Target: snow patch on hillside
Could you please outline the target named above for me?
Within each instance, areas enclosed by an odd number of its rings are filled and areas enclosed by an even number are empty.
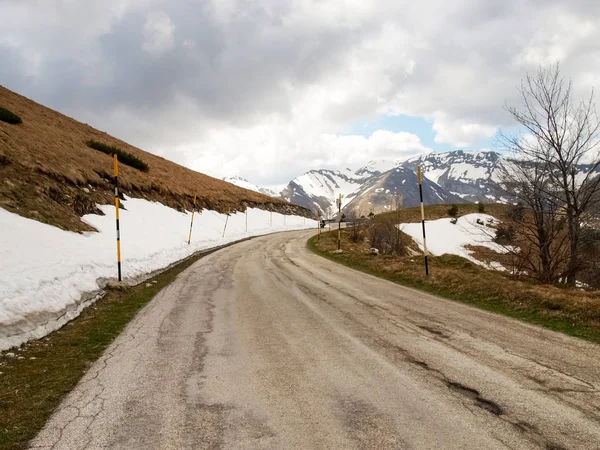
[[[74,233],[16,215],[0,208],[0,324],[0,351],[34,338],[39,338],[60,327],[73,318],[102,291],[109,279],[116,279],[115,207],[110,205],[98,206],[106,215],[85,215],[83,220],[95,227],[99,232]],[[124,280],[139,280],[158,270],[163,269],[199,251],[251,236],[264,235],[272,232],[316,227],[315,221],[296,216],[286,216],[276,213],[272,213],[258,209],[248,209],[248,229],[246,233],[246,216],[243,212],[229,216],[225,237],[222,236],[227,216],[207,209],[195,215],[191,245],[187,244],[191,213],[182,213],[158,203],[139,199],[128,199],[123,203],[126,209],[120,211],[122,267]]]
[[[479,265],[500,270],[504,269],[497,263],[489,265],[473,257],[472,252],[464,247],[468,245],[487,247],[498,253],[507,253],[508,249],[493,242],[494,230],[486,225],[494,226],[499,222],[491,215],[475,213],[463,216],[457,219],[457,223],[452,225],[450,217],[426,222],[426,230],[428,251],[435,256],[446,254],[454,254],[465,258]],[[423,251],[422,223],[407,223],[399,225],[402,231],[412,237]],[[478,224],[477,220],[481,221],[484,225]]]

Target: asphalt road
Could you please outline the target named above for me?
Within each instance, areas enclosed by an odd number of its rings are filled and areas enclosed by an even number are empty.
[[[339,266],[304,249],[309,232],[293,232],[257,238],[213,253],[187,269],[142,311],[65,400],[32,445],[36,448],[69,449],[293,449],[600,449],[600,347],[585,342],[412,290]]]

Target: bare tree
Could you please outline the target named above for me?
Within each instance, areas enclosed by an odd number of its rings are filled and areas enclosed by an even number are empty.
[[[525,271],[542,283],[555,283],[565,277],[569,250],[564,216],[558,213],[562,205],[549,193],[552,181],[547,164],[535,161],[512,160],[510,169],[503,175],[503,182],[513,197],[517,197],[520,206],[514,207],[510,210],[505,224],[498,228],[497,237],[500,244],[510,244],[505,246],[511,255],[515,275],[520,275]]]
[[[596,113],[593,89],[587,100],[579,102],[574,99],[572,83],[561,76],[559,64],[546,68],[540,67],[535,76],[528,75],[521,85],[520,92],[523,105],[519,108],[507,106],[507,110],[514,119],[527,130],[528,135],[513,137],[502,136],[501,139],[520,157],[535,163],[544,168],[544,182],[535,188],[542,188],[549,204],[564,206],[569,244],[569,260],[566,278],[569,284],[575,284],[576,276],[581,267],[580,255],[581,251],[581,224],[587,213],[595,209],[600,202],[600,154],[598,150],[600,134],[600,122]]]

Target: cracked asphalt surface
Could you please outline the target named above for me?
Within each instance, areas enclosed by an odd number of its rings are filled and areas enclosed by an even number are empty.
[[[303,231],[261,237],[217,251],[192,265],[147,305],[68,396],[30,446],[37,449],[424,449],[600,449],[600,346],[432,296],[345,268],[309,252],[304,245],[312,232]]]

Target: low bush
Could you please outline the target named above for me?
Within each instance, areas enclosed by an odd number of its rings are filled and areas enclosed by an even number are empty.
[[[502,245],[509,244],[515,241],[516,233],[514,227],[511,225],[500,224],[496,230],[495,241],[496,242]]]
[[[485,205],[481,203],[479,203],[478,206],[478,212],[481,213],[485,213]]]
[[[6,122],[10,124],[20,124],[22,123],[22,119],[17,115],[10,111],[4,108],[0,107],[0,120]]]
[[[351,242],[356,243],[362,241],[363,237],[363,232],[361,228],[355,224],[353,224],[353,225],[349,230],[349,238]]]
[[[111,156],[116,154],[119,162],[137,169],[144,172],[148,172],[149,168],[147,164],[135,156],[127,152],[123,151],[119,148],[115,146],[110,146],[94,140],[87,141],[87,144],[90,148],[100,151]]]
[[[391,220],[386,220],[384,221],[376,222],[368,228],[368,237],[371,247],[378,249],[381,254],[395,254],[401,256],[408,254],[409,237],[408,237],[398,229],[395,222]]]
[[[448,215],[452,217],[456,217],[458,214],[458,212],[459,210],[457,205],[453,204],[448,210]]]

